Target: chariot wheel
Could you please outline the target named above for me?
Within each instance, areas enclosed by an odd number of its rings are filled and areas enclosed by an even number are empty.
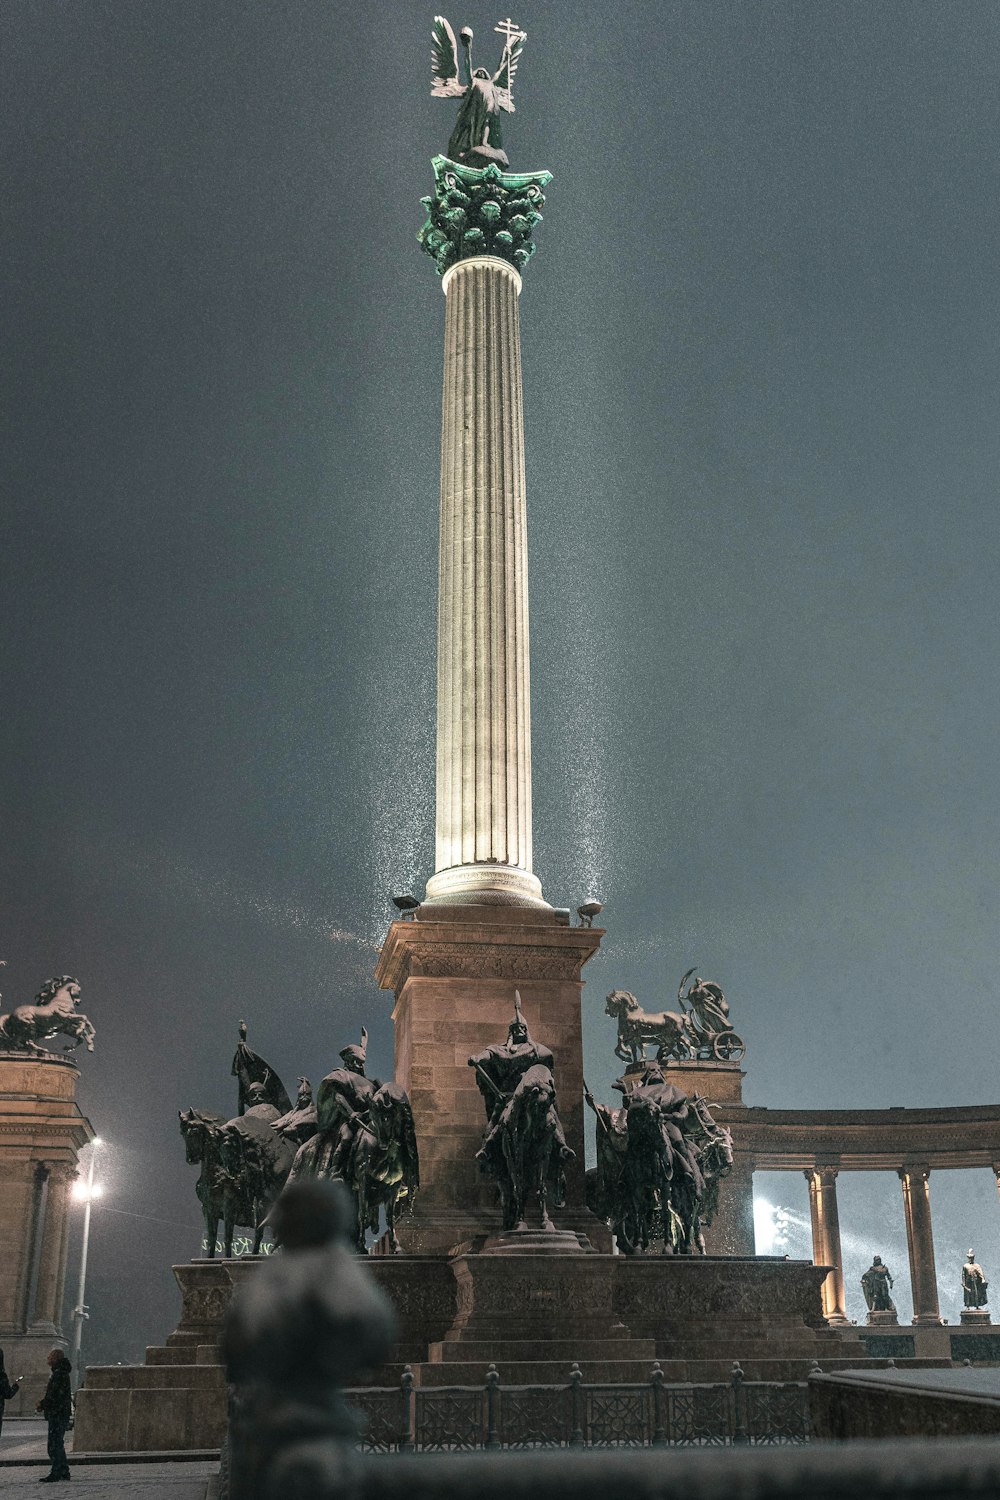
[[[714,1038],[712,1051],[715,1058],[724,1061],[739,1061],[745,1056],[746,1048],[743,1040],[734,1030],[728,1030],[721,1033]]]

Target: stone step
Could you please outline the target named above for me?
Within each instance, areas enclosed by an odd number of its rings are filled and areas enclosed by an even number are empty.
[[[86,1388],[90,1390],[103,1389],[162,1389],[215,1390],[225,1385],[225,1374],[222,1365],[194,1364],[189,1363],[184,1365],[158,1364],[135,1366],[88,1366],[86,1372]]]
[[[147,1346],[145,1360],[146,1365],[172,1365],[187,1364],[191,1362],[192,1352],[192,1346],[182,1345],[174,1346]]]
[[[469,1339],[436,1342],[429,1346],[427,1361],[434,1364],[460,1362],[514,1363],[521,1364],[538,1360],[547,1362],[562,1361],[568,1370],[576,1360],[604,1361],[645,1360],[652,1367],[656,1357],[655,1341],[651,1339],[568,1339],[502,1341]]]

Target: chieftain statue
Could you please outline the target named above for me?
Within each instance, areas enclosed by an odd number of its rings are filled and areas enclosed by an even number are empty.
[[[961,1275],[964,1306],[968,1309],[981,1309],[987,1307],[987,1294],[988,1284],[982,1268],[975,1260],[974,1251],[970,1248]]]
[[[209,1255],[214,1256],[219,1223],[223,1224],[224,1254],[231,1255],[234,1228],[252,1226],[255,1254],[260,1249],[264,1229],[276,1223],[277,1205],[286,1183],[309,1178],[343,1182],[353,1209],[352,1237],[357,1251],[365,1253],[367,1232],[377,1235],[383,1207],[389,1246],[399,1252],[396,1223],[401,1210],[411,1209],[420,1179],[412,1111],[405,1090],[366,1076],[367,1032],[362,1028],[361,1041],[340,1050],[342,1065],[323,1078],[314,1103],[309,1079],[301,1076],[294,1108],[276,1071],[248,1045],[246,1023],[241,1021],[232,1072],[238,1079],[238,1115],[233,1119],[197,1109],[181,1112],[180,1120],[189,1162],[203,1167],[196,1189],[204,1212]]]
[[[506,169],[508,158],[503,148],[500,113],[514,113],[512,85],[526,34],[508,20],[494,28],[505,38],[500,63],[495,75],[481,67],[472,69],[473,31],[464,26],[460,32],[466,78],[462,80],[458,46],[452,28],[444,16],[435,16],[432,29],[432,96],[461,98],[457,122],[448,143],[446,156],[452,161],[477,169],[492,164]]]
[[[273,1123],[273,1128],[297,1147],[313,1136],[317,1129],[317,1116],[310,1081],[301,1075],[298,1080],[298,1091],[295,1105]]]
[[[704,1099],[697,1095],[692,1099],[666,1080],[658,1064],[651,1062],[631,1089],[621,1079],[613,1086],[626,1097],[623,1108],[612,1109],[597,1103],[588,1088],[584,1097],[597,1116],[597,1172],[593,1208],[613,1229],[622,1254],[644,1253],[660,1242],[664,1254],[705,1254],[704,1228],[710,1225],[718,1203],[718,1183],[731,1170],[733,1159],[730,1132],[714,1122]]]
[[[873,1265],[861,1276],[861,1285],[869,1313],[890,1313],[895,1315],[896,1309],[891,1293],[893,1279],[887,1267],[882,1261],[880,1256],[876,1254],[873,1258]]]
[[[563,1206],[565,1191],[563,1164],[576,1155],[566,1142],[556,1107],[553,1053],[532,1039],[522,1013],[519,993],[515,992],[515,1012],[505,1044],[496,1044],[469,1058],[485,1101],[488,1123],[477,1159],[483,1172],[495,1180],[499,1194],[504,1231],[527,1230],[526,1209],[530,1198],[538,1200],[542,1230],[554,1229],[548,1210],[550,1200],[556,1208]]]
[[[0,1014],[0,1052],[10,1052],[45,1058],[53,1055],[38,1043],[60,1034],[72,1039],[62,1050],[69,1053],[83,1044],[93,1053],[95,1030],[89,1019],[77,1010],[81,993],[79,982],[70,975],[61,975],[48,980],[40,989],[33,1004],[18,1007],[8,1014]]]
[[[233,1119],[208,1111],[193,1109],[178,1112],[188,1163],[202,1166],[196,1189],[202,1208],[209,1259],[215,1257],[220,1221],[223,1227],[223,1254],[231,1257],[235,1228],[248,1226],[253,1232],[253,1254],[260,1251],[266,1217],[287,1179],[293,1155],[288,1142],[272,1128],[291,1104],[277,1074],[247,1044],[247,1025],[240,1021],[238,1047],[232,1070],[238,1081],[238,1113]]]
[[[355,1142],[362,1125],[366,1121],[374,1094],[381,1085],[379,1079],[369,1079],[365,1072],[367,1056],[367,1031],[362,1027],[360,1044],[350,1044],[339,1051],[343,1066],[332,1071],[320,1083],[316,1100],[316,1132],[298,1149],[290,1176],[292,1180],[303,1175],[350,1182],[349,1166]]]

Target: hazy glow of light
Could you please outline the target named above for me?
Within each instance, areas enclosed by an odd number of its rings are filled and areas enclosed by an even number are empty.
[[[754,1224],[755,1244],[757,1253],[763,1255],[784,1253],[788,1248],[791,1226],[798,1224],[798,1216],[783,1207],[774,1205],[762,1197],[754,1196]]]
[[[90,1143],[91,1147],[97,1148],[102,1147],[104,1143],[102,1138],[95,1136]]]
[[[73,1183],[72,1190],[72,1195],[75,1200],[81,1202],[85,1202],[89,1199],[93,1200],[103,1195],[103,1186],[96,1181],[91,1187],[84,1180],[78,1180]]]

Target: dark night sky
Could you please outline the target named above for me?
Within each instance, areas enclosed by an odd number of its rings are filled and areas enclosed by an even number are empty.
[[[723,984],[750,1047],[746,1098],[776,1106],[948,1105],[997,1098],[997,471],[1000,13],[993,2],[687,0],[649,5],[534,0],[513,15],[529,33],[506,139],[513,167],[555,173],[522,300],[531,562],[536,870],[555,905],[601,896],[609,933],[585,991],[587,1073],[606,1097],[616,1070],[603,994],[625,986],[659,1009],[691,963]],[[414,237],[455,106],[429,97],[429,7],[258,1],[8,0],[0,12],[3,548],[3,992],[23,1004],[50,973],[77,973],[99,1039],[78,1092],[109,1147],[92,1248],[90,1359],[133,1359],[177,1321],[169,1264],[197,1252],[199,1213],[176,1122],[178,1107],[235,1108],[229,1069],[239,1017],[285,1079],[322,1076],[365,1022],[376,1073],[391,1072],[390,1006],[370,976],[393,889],[422,889],[433,862],[433,699],[442,292]],[[969,1243],[1000,1278],[1000,1210],[988,1172],[932,1178],[944,1313],[954,1318],[958,1263]],[[900,1274],[900,1313],[909,1314],[898,1182],[855,1177],[841,1191],[849,1265],[879,1249]],[[798,1176],[760,1185],[793,1214],[787,1245],[798,1254],[807,1190]],[[492,55],[496,14],[472,0],[460,14]]]

